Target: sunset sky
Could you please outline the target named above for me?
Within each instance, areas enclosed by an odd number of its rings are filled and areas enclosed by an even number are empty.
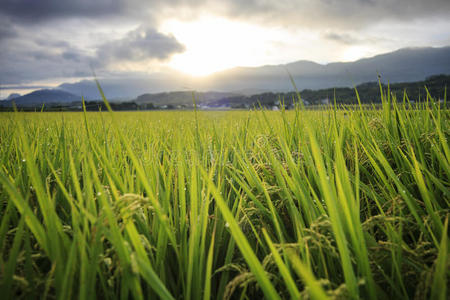
[[[257,66],[271,64],[280,64],[301,60],[309,60],[321,63],[337,61],[350,61],[406,47],[435,46],[450,46],[450,0],[359,0],[341,1],[337,0],[217,1],[188,1],[168,0],[164,1],[114,0],[41,0],[0,0],[0,83],[2,88],[1,97],[5,97],[12,91],[23,93],[41,87],[52,87],[64,82],[72,82],[92,77],[92,68],[99,77],[144,76],[177,71],[194,76],[206,76],[214,72],[238,66]]]

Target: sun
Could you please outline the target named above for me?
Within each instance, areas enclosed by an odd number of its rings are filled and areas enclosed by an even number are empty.
[[[355,61],[362,58],[367,57],[373,56],[376,52],[373,51],[370,47],[366,46],[352,46],[343,50],[343,51],[342,55],[340,59],[345,62]]]
[[[269,33],[263,28],[258,26],[213,16],[205,16],[195,21],[189,22],[182,22],[178,20],[169,20],[162,24],[161,31],[173,34],[178,41],[186,46],[186,51],[182,53],[174,55],[168,64],[172,68],[185,73],[195,76],[204,76],[222,70],[238,66],[257,66],[270,60],[266,51],[268,43],[276,33]]]

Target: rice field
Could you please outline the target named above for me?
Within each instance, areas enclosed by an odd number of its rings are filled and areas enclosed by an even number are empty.
[[[428,96],[425,102],[412,104],[406,98],[398,101],[382,90],[383,109],[344,108],[308,112],[300,106],[290,111],[178,111],[164,112],[0,113],[0,296],[5,299],[236,299],[448,299],[449,252],[448,235],[450,188],[449,111]]]

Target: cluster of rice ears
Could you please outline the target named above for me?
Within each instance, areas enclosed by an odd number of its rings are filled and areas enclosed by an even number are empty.
[[[320,111],[304,111],[299,94],[295,110],[274,112],[266,110],[218,112],[95,112],[73,113],[0,113],[0,294],[2,299],[40,298],[59,299],[262,299],[447,299],[449,270],[448,227],[450,189],[449,110],[429,95],[424,102],[410,103],[406,95],[400,102],[386,90],[380,90],[383,109],[352,109],[335,105]]]

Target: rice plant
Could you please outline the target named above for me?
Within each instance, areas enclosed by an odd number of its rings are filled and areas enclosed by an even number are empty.
[[[216,112],[194,111],[150,112],[0,113],[0,294],[3,299],[47,298],[52,299],[262,299],[447,299],[449,270],[448,229],[450,189],[449,111],[429,95],[424,103],[409,103],[406,97],[400,102],[386,90],[381,90],[382,109],[329,106],[327,110],[305,111],[300,98],[295,110],[274,112],[265,110]]]

